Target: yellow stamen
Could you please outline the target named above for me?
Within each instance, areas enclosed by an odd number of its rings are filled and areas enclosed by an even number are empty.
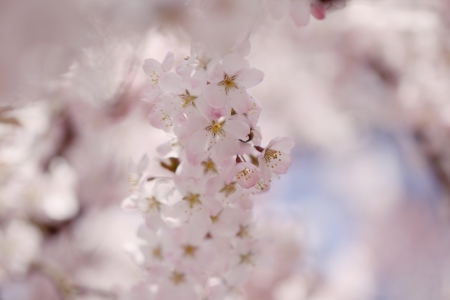
[[[211,61],[211,60],[207,58],[205,54],[200,55],[202,56],[196,56],[194,60],[196,63],[195,62],[195,66],[198,70],[198,68],[203,68],[205,71],[207,68],[208,63]]]
[[[197,96],[190,95],[189,91],[186,88],[185,93],[186,94],[182,94],[178,95],[182,100],[182,104],[183,108],[187,108],[189,106],[194,106],[195,108],[195,99],[197,99]]]
[[[174,284],[177,285],[185,281],[185,274],[183,273],[179,273],[175,271],[174,272],[173,270],[171,279]]]
[[[202,204],[202,202],[200,200],[200,195],[198,194],[187,193],[187,194],[184,198],[183,196],[183,200],[188,201],[189,205],[189,206],[191,209],[197,204]]]
[[[206,174],[210,172],[213,173],[218,173],[216,166],[214,162],[211,158],[208,158],[208,160],[202,162],[201,165],[204,166],[204,174]]]
[[[222,128],[225,123],[225,120],[224,120],[217,122],[214,119],[209,126],[205,127],[205,130],[210,131],[213,135],[214,137],[220,134],[220,135],[225,136],[225,133]]]
[[[226,185],[218,192],[224,193],[226,197],[227,197],[234,193],[235,192],[236,192],[235,182],[232,183],[228,185]]]
[[[282,155],[280,151],[278,151],[270,149],[266,149],[264,154],[264,158],[266,162],[266,163],[270,163],[272,159],[277,159]]]
[[[147,212],[149,212],[155,209],[159,211],[160,211],[161,202],[159,202],[154,196],[150,198],[149,197],[147,198],[146,199],[148,203],[148,207]]]
[[[248,231],[248,226],[243,226],[241,224],[238,232],[236,235],[237,237],[241,238],[241,239],[246,237],[251,238],[251,236],[249,232]]]
[[[162,254],[162,250],[160,246],[157,247],[152,250],[152,255],[156,258],[160,260],[164,259],[163,258]]]
[[[189,244],[182,246],[183,247],[183,251],[184,251],[183,255],[186,256],[194,257],[197,250],[197,247]]]
[[[231,76],[226,75],[228,74],[224,74],[224,78],[223,81],[219,82],[218,85],[220,86],[224,86],[226,95],[228,95],[229,90],[233,88],[233,89],[237,89],[238,88],[234,80],[236,79],[237,75]]]
[[[236,175],[238,180],[242,178],[246,179],[244,180],[249,180],[251,176],[254,172],[255,171],[248,168],[244,168],[243,170],[237,173],[237,175]]]
[[[254,265],[254,263],[252,259],[252,253],[250,252],[246,254],[241,254],[240,256],[240,260],[239,264],[247,264]]]
[[[216,216],[210,216],[211,221],[213,222],[211,223],[217,223],[219,219],[219,217],[221,213],[220,211]]]

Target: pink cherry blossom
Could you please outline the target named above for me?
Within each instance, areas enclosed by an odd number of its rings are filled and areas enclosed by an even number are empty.
[[[215,68],[214,73],[210,79],[211,84],[206,87],[205,92],[206,99],[210,105],[216,108],[228,107],[230,111],[232,107],[237,113],[246,113],[252,106],[251,96],[247,93],[246,89],[250,88],[260,83],[263,79],[264,75],[261,71],[249,67],[248,61],[237,53],[232,53],[224,56],[222,65],[218,64]]]
[[[146,96],[148,101],[152,102],[157,99],[161,92],[159,84],[159,77],[163,74],[170,71],[173,65],[174,57],[172,52],[168,52],[162,63],[160,63],[154,59],[150,58],[144,61],[143,69],[146,74],[149,78],[148,83],[145,89],[144,93]]]
[[[238,162],[234,167],[231,173],[231,175],[228,179],[228,183],[229,183],[234,179],[236,179],[237,183],[241,186],[246,189],[248,189],[254,186],[259,179],[259,169],[254,165],[250,163],[246,162]]]
[[[286,138],[276,138],[269,142],[267,146],[261,153],[258,159],[260,167],[261,173],[262,178],[268,181],[272,178],[272,174],[285,174],[291,164],[291,158],[289,154],[294,145],[293,139],[285,137]]]
[[[171,140],[157,148],[161,155],[177,161],[170,178],[147,180],[148,176],[145,172],[133,165],[134,187],[130,196],[123,201],[122,208],[141,212],[145,221],[137,235],[146,242],[142,245],[127,248],[139,265],[145,268],[146,280],[156,287],[150,295],[156,299],[198,299],[202,295],[209,295],[214,298],[232,296],[242,286],[256,262],[259,251],[252,211],[254,201],[249,197],[269,189],[272,174],[284,174],[290,164],[289,152],[293,146],[292,140],[285,138],[277,138],[270,142],[266,149],[260,147],[262,136],[258,121],[262,107],[258,100],[246,91],[262,81],[264,73],[251,67],[236,48],[221,58],[206,46],[192,50],[191,56],[176,68],[177,73],[169,72],[171,56],[160,66],[155,60],[146,60],[146,70],[153,80],[150,102],[150,124],[171,134]],[[229,289],[218,289],[217,285],[211,285],[216,279]],[[135,291],[145,295],[148,290],[140,287]],[[248,47],[248,41],[239,44]],[[266,156],[270,158],[267,162],[262,160]],[[141,163],[145,167],[148,158]]]

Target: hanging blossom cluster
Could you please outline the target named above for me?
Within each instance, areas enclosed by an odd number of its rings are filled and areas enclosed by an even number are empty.
[[[188,299],[240,299],[241,290],[252,270],[262,255],[263,237],[255,228],[252,196],[268,190],[274,179],[286,173],[291,163],[290,152],[294,145],[293,139],[286,137],[276,137],[266,145],[262,145],[262,136],[258,121],[261,111],[261,103],[247,91],[262,82],[264,75],[261,71],[251,67],[245,57],[250,51],[250,43],[248,39],[257,18],[257,13],[252,21],[237,12],[239,7],[251,14],[261,2],[235,3],[228,7],[225,2],[211,1],[199,7],[199,22],[195,28],[190,55],[174,68],[174,55],[170,51],[161,63],[153,59],[145,60],[143,68],[148,78],[148,83],[144,91],[145,99],[151,107],[149,117],[151,125],[168,133],[173,138],[157,148],[163,159],[160,165],[169,171],[170,176],[162,178],[153,176],[147,170],[149,159],[145,155],[139,163],[130,163],[131,195],[123,201],[122,207],[127,210],[140,212],[146,221],[139,228],[138,235],[143,241],[142,245],[126,247],[134,259],[144,270],[144,279],[124,295],[124,299]],[[274,17],[280,18],[290,10],[294,18],[299,11],[303,17],[293,19],[297,25],[307,25],[310,13],[318,19],[323,19],[326,11],[334,5],[341,6],[346,1],[289,1],[266,1],[267,7]],[[234,11],[234,17],[224,15],[222,11]],[[204,26],[217,23],[221,26]],[[307,5],[300,8],[299,3]]]
[[[171,72],[174,60],[173,54],[169,52],[161,64],[153,59],[146,59],[143,69],[150,79],[145,93],[146,99],[151,104],[150,123],[155,127],[163,130],[174,136],[168,143],[161,145],[158,149],[167,159],[161,165],[173,172],[171,178],[153,178],[147,172],[148,157],[144,157],[138,164],[132,163],[130,167],[130,180],[132,193],[123,203],[124,209],[141,211],[145,218],[145,223],[140,228],[138,234],[146,243],[134,251],[135,260],[144,267],[146,272],[145,282],[138,285],[131,291],[133,299],[190,299],[223,299],[239,291],[257,260],[261,249],[261,241],[254,229],[251,196],[267,190],[275,177],[286,173],[291,163],[290,152],[294,145],[292,138],[277,137],[263,147],[261,143],[261,131],[257,124],[262,104],[246,90],[263,81],[263,73],[251,67],[239,49],[221,57],[204,45],[193,47],[191,56],[187,58]]]

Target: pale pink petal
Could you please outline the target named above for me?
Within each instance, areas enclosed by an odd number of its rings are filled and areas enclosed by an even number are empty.
[[[154,59],[150,58],[144,61],[143,69],[146,74],[146,75],[151,77],[157,75],[158,75],[163,72],[163,70],[160,63]]]
[[[338,8],[341,9],[345,7],[346,5],[346,0],[333,0],[333,5]]]
[[[289,10],[291,0],[267,0],[267,8],[273,19],[278,20],[280,20],[286,16]]]
[[[264,77],[264,73],[261,71],[254,68],[250,68],[252,69],[245,69],[241,71],[236,79],[236,82],[239,87],[242,87],[246,89],[255,86],[260,83],[261,83]]]
[[[285,154],[287,153],[282,153],[279,157],[275,162],[274,167],[272,170],[274,173],[279,174],[285,174],[289,168],[292,162],[290,155]]]
[[[223,66],[224,70],[227,75],[231,76],[235,75],[238,71],[245,69],[248,69],[250,65],[248,61],[240,55],[236,53],[231,53],[224,56],[223,61]]]
[[[190,137],[189,148],[189,150],[193,152],[194,153],[204,152],[206,149],[209,142],[211,138],[209,133],[205,130],[200,129]]]
[[[121,204],[121,208],[126,211],[133,212],[131,211],[136,211],[138,210],[137,201],[139,197],[135,194],[132,194],[123,200]]]
[[[180,222],[185,222],[189,219],[190,215],[190,210],[189,205],[187,201],[181,200],[181,201],[177,203],[170,207],[170,210],[167,211],[166,216],[167,217],[171,218],[176,219]]]
[[[252,145],[249,143],[242,143],[241,141],[239,150],[237,154],[240,155],[248,155],[253,153],[254,151],[253,145]]]
[[[248,189],[252,187],[256,184],[259,179],[259,175],[256,175],[256,171],[255,174],[251,174],[251,176],[245,177],[247,176],[243,176],[241,177],[237,176],[237,181],[239,185],[246,189]]]
[[[252,187],[256,184],[259,179],[260,176],[258,168],[250,163],[242,162],[237,164],[236,165],[233,172],[236,174],[235,176],[237,183],[241,186],[246,189],[248,189]]]
[[[161,218],[161,216],[159,212],[155,210],[148,212],[145,215],[145,221],[146,227],[155,231],[162,227],[164,225],[164,221]]]
[[[246,90],[242,88],[237,88],[239,89],[233,89],[229,91],[229,104],[237,113],[241,114],[245,113],[250,109],[251,101],[250,95],[246,92]]]
[[[259,126],[256,126],[256,128],[252,128],[253,136],[253,137],[252,141],[255,146],[260,146],[261,144],[262,139],[261,130]]]
[[[213,71],[216,70],[216,66],[219,65],[220,59],[218,58],[212,58],[207,65],[207,77],[209,81],[210,81]],[[223,68],[221,65],[221,70],[223,73]]]
[[[250,129],[249,125],[242,121],[238,120],[227,120],[225,124],[224,125],[224,129],[226,133],[231,135],[238,139],[247,140],[248,138],[248,134],[250,133]]]
[[[285,174],[291,164],[291,158],[289,154],[285,152],[278,151],[272,155],[265,157],[264,156],[269,149],[264,150],[259,158],[260,166],[261,171],[268,172],[262,168],[266,167],[272,172],[276,174]],[[266,172],[263,178],[266,180],[269,180]],[[270,150],[274,150],[271,146]],[[288,144],[288,142],[285,143]]]
[[[181,76],[185,79],[190,78],[192,73],[193,73],[193,68],[187,64],[185,60],[183,63],[179,64],[176,68],[176,73]]]
[[[149,284],[143,281],[131,287],[130,291],[128,293],[128,299],[139,300],[149,300],[153,299],[153,296],[149,288]]]
[[[272,173],[270,167],[265,163],[263,155],[261,155],[258,159],[260,172],[261,176],[264,180],[269,181],[271,178],[272,177]]]
[[[194,76],[188,80],[187,81],[189,87],[188,89],[192,95],[198,96],[199,95],[203,92],[206,87],[206,81],[204,78],[200,77]],[[196,72],[195,74],[199,73],[200,72]]]
[[[186,84],[182,77],[177,74],[168,72],[164,73],[159,76],[158,84],[160,87],[162,91],[169,93],[174,93],[181,94],[185,92],[186,88]]]
[[[255,107],[251,107],[247,112],[247,116],[248,120],[249,121],[252,128],[255,128],[257,123],[258,122],[261,111],[261,108],[256,106],[254,106]],[[254,102],[252,103],[255,105]]]
[[[208,211],[209,215],[215,215],[219,213],[222,209],[223,207],[221,203],[213,198],[214,197],[205,197],[206,201],[204,201],[204,204],[206,208]]]
[[[200,69],[196,69],[192,74],[192,76],[191,78],[199,82],[206,84],[208,77],[207,71],[202,68],[198,68]]]
[[[317,19],[317,20],[321,20],[325,19],[326,15],[326,11],[325,7],[321,4],[317,3],[311,3],[311,15]]]
[[[226,137],[221,140],[219,140],[215,146],[215,153],[216,157],[214,157],[218,160],[225,160],[231,156],[236,154],[239,150],[239,141],[238,141],[230,136],[227,135]]]
[[[157,100],[161,93],[161,91],[158,85],[156,84],[150,83],[144,87],[143,94],[145,95],[146,99],[148,102],[152,102]]]
[[[268,148],[279,151],[289,153],[291,150],[295,145],[295,143],[292,138],[288,137],[279,137],[274,139],[270,142],[269,143],[267,147]]]
[[[156,149],[159,155],[160,154],[161,156],[165,156],[167,155],[171,152],[173,148],[172,146],[173,142],[171,141],[169,141],[159,145]]]
[[[298,1],[292,1],[292,3],[290,13],[292,19],[295,25],[298,27],[306,26],[309,22],[311,9],[309,0],[300,0]]]
[[[170,116],[166,110],[164,105],[161,103],[155,103],[152,109],[149,114],[149,116],[150,124],[156,128],[161,129],[168,131],[173,125],[172,121],[172,117]]]
[[[168,179],[162,178],[158,179],[157,178],[154,187],[154,194],[155,196],[158,200],[159,201],[163,203],[168,203],[167,198],[168,198],[173,194],[174,190],[174,185],[172,181]]]
[[[216,85],[211,84],[207,86],[206,86],[204,94],[206,100],[209,104],[210,105],[215,108],[221,108],[225,106],[228,102],[228,97],[225,92],[224,88]]]
[[[179,126],[183,127],[185,126],[187,122],[187,118],[186,115],[181,112],[178,113],[174,115],[176,116],[173,117],[173,121],[179,128]]]
[[[171,70],[173,66],[174,60],[174,55],[173,53],[169,51],[166,55],[161,65],[164,72],[167,72]]]
[[[186,157],[189,163],[190,163],[195,166],[199,164],[203,161],[208,157],[208,153],[206,152],[200,152],[196,153],[192,152],[188,149],[186,149]]]
[[[224,79],[224,73],[225,73],[223,65],[219,63],[217,63],[208,73],[208,81],[212,84],[216,84],[220,82]]]
[[[222,178],[218,175],[209,179],[206,185],[206,191],[207,195],[212,196],[214,196],[223,186],[223,182]]]
[[[155,300],[178,300],[195,299],[199,299],[194,289],[194,285],[192,284],[182,283],[178,285],[175,285],[168,281],[164,281],[164,282],[160,284],[158,290],[155,295]]]

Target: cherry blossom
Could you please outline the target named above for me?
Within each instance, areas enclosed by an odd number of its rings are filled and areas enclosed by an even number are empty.
[[[210,80],[211,84],[206,87],[205,92],[205,96],[210,105],[216,108],[228,107],[230,111],[232,107],[237,113],[245,113],[252,107],[251,98],[246,89],[250,88],[257,85],[263,80],[264,74],[260,71],[250,67],[248,61],[240,55],[236,53],[231,53],[222,58],[223,63],[216,66],[214,72],[211,76]]]
[[[148,177],[145,170],[149,158],[144,157],[138,166],[134,163],[130,165],[132,194],[123,201],[122,207],[127,210],[140,212],[145,220],[137,235],[146,242],[138,247],[128,247],[136,262],[145,268],[148,281],[157,286],[152,295],[157,299],[195,299],[208,294],[232,295],[237,292],[258,260],[257,237],[254,231],[251,196],[267,190],[271,181],[271,176],[285,173],[290,164],[289,153],[294,144],[290,138],[275,138],[265,149],[260,147],[262,136],[258,121],[261,111],[261,103],[246,90],[262,82],[263,72],[250,67],[249,62],[238,52],[227,53],[222,58],[210,47],[196,45],[191,51],[191,55],[176,68],[176,73],[169,72],[173,58],[169,53],[162,65],[153,60],[145,60],[144,69],[152,77],[151,111],[149,117],[151,125],[172,134],[172,139],[157,150],[172,162],[164,167],[174,173],[167,179]],[[208,286],[216,279],[229,288],[219,291]],[[136,291],[145,294],[149,291],[137,286]]]
[[[164,74],[172,69],[174,60],[173,52],[168,52],[165,57],[162,63],[160,63],[154,59],[150,58],[144,61],[143,69],[146,74],[149,78],[148,83],[144,92],[147,98],[147,100],[151,102],[157,99],[161,92],[159,81],[160,75]]]
[[[234,179],[236,179],[237,183],[241,186],[246,189],[248,189],[254,186],[259,179],[259,169],[254,165],[250,163],[246,162],[238,162],[234,167],[228,180],[228,185]]]
[[[276,138],[271,140],[264,150],[263,150],[258,158],[262,178],[268,181],[272,178],[272,174],[285,174],[291,164],[291,159],[289,155],[290,151],[294,146],[294,141],[290,138]]]

